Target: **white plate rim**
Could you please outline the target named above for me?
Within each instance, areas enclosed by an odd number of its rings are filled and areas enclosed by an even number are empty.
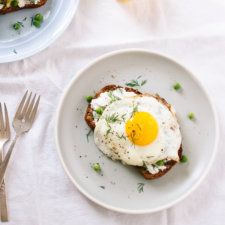
[[[73,7],[70,8],[72,8],[71,10],[60,24],[60,26],[58,26],[51,38],[48,39],[40,45],[35,47],[34,46],[30,46],[30,50],[27,52],[22,53],[13,55],[13,57],[9,56],[4,60],[4,59],[0,61],[0,64],[13,62],[25,59],[38,53],[42,51],[48,47],[60,37],[67,28],[71,22],[77,10],[80,0],[77,0],[77,4]]]
[[[219,121],[215,106],[210,96],[203,85],[193,73],[188,69],[174,59],[167,55],[163,53],[155,51],[152,51],[140,48],[130,48],[126,49],[118,50],[101,55],[103,56],[98,57],[90,63],[76,73],[76,74],[72,79],[64,90],[63,95],[62,95],[56,112],[55,123],[55,128],[54,132],[57,152],[64,170],[69,178],[80,192],[90,200],[103,207],[111,210],[117,212],[129,214],[141,214],[152,213],[160,211],[171,207],[184,199],[196,189],[204,179],[208,173],[214,160],[218,148],[219,138]],[[215,122],[215,141],[212,156],[208,164],[207,168],[205,168],[204,172],[196,183],[187,192],[171,202],[150,210],[149,209],[143,210],[128,210],[112,206],[108,204],[104,203],[93,197],[82,188],[76,181],[72,176],[67,168],[66,164],[64,163],[60,148],[58,131],[59,125],[59,120],[62,109],[62,105],[69,91],[76,82],[76,81],[82,74],[86,70],[95,64],[105,59],[119,54],[123,54],[124,53],[145,53],[155,55],[163,58],[177,65],[187,72],[192,79],[196,82],[203,92],[207,99],[209,103],[212,110]]]

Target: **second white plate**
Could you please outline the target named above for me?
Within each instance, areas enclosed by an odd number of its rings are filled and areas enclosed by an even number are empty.
[[[48,0],[44,6],[34,9],[26,9],[4,15],[0,15],[0,63],[4,63],[9,62],[20,60],[30,56],[42,50],[50,45],[54,41],[59,37],[70,23],[77,8],[79,0],[66,0],[66,4],[64,0]],[[31,19],[36,13],[41,13],[44,17],[44,21],[39,29],[31,25]],[[15,31],[12,26],[12,25],[18,21],[23,23],[24,27],[22,27],[19,31]]]

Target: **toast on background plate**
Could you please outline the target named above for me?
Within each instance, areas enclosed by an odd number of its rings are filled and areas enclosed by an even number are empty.
[[[46,0],[0,0],[0,14],[5,14],[16,11],[27,8],[37,8],[43,5],[48,1]]]

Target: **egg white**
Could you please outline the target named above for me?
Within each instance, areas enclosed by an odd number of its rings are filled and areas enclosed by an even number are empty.
[[[125,164],[136,166],[143,166],[143,162],[147,165],[153,164],[160,160],[171,160],[179,161],[178,151],[181,145],[181,135],[178,123],[175,114],[175,109],[170,111],[164,104],[152,96],[138,96],[126,97],[107,106],[96,124],[94,135],[94,141],[98,148],[107,156],[114,160],[120,160]],[[150,145],[142,146],[134,145],[126,136],[126,132],[125,127],[126,121],[132,117],[134,106],[138,105],[138,112],[148,112],[156,119],[158,126],[158,136]],[[116,122],[107,123],[106,118],[115,115],[119,118]],[[110,132],[107,134],[110,126]]]

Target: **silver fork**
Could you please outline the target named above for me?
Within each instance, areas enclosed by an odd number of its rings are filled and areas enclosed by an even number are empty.
[[[4,155],[3,151],[4,149],[4,145],[9,141],[10,137],[10,128],[8,114],[7,108],[5,102],[4,104],[5,122],[4,121],[2,107],[1,102],[0,105],[0,125],[1,123],[0,130],[0,163],[2,162]],[[4,179],[0,188],[0,203],[1,221],[3,222],[7,222],[8,220],[8,214],[6,196],[6,189]]]
[[[11,155],[16,142],[19,136],[20,136],[26,132],[28,132],[32,126],[33,123],[36,115],[40,99],[40,95],[38,98],[36,102],[35,103],[36,97],[36,93],[34,96],[31,102],[30,104],[30,102],[32,94],[32,91],[30,94],[27,100],[26,100],[28,92],[27,90],[25,94],[26,95],[24,95],[15,115],[13,122],[13,126],[16,133],[16,135],[3,161],[0,166],[0,184],[2,183],[5,172]]]

